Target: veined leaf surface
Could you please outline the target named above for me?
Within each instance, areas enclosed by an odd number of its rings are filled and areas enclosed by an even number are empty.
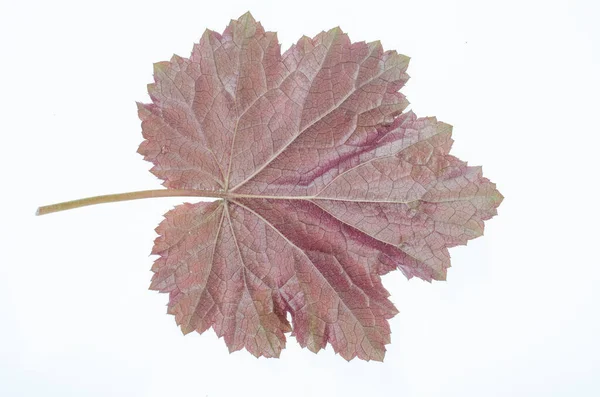
[[[472,167],[449,154],[452,143],[451,126],[431,118],[418,118],[411,112],[404,112],[409,102],[397,91],[407,82],[408,57],[382,49],[380,43],[353,43],[339,28],[301,39],[282,55],[275,33],[265,31],[249,13],[231,22],[222,34],[207,30],[188,58],[175,56],[168,62],[155,63],[155,82],[149,85],[151,104],[138,104],[144,139],[138,151],[155,166],[150,170],[170,189],[216,191],[223,199],[210,203],[182,204],[166,214],[152,253],[157,254],[151,288],[169,294],[169,310],[185,333],[213,328],[232,351],[244,348],[257,356],[277,357],[285,346],[287,333],[291,331],[300,344],[315,352],[329,344],[346,359],[382,360],[391,335],[388,320],[397,313],[379,276],[398,268],[408,277],[443,280],[450,263],[448,249],[483,234],[484,221],[494,216],[502,198],[495,185],[481,175],[481,167]]]

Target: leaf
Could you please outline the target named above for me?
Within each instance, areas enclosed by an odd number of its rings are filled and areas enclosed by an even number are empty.
[[[174,55],[170,62],[155,63],[154,82],[148,88],[152,104],[138,104],[144,139],[138,151],[154,164],[151,170],[168,188],[217,192],[224,199],[209,203],[183,204],[168,212],[158,228],[153,253],[159,256],[154,265],[151,289],[170,294],[168,309],[185,333],[213,328],[232,351],[244,348],[256,356],[278,357],[286,342],[285,334],[291,331],[301,345],[316,353],[329,343],[344,359],[382,360],[391,335],[388,320],[397,313],[379,277],[397,268],[408,277],[443,280],[450,263],[448,249],[483,234],[483,221],[494,216],[503,197],[477,167],[472,167],[448,154],[452,143],[450,126],[431,118],[418,118],[411,112],[402,113],[409,103],[398,91],[407,81],[408,57],[382,49],[380,43],[353,43],[338,27],[311,38],[303,37],[282,55],[275,33],[265,32],[249,13],[232,21],[222,34],[207,30],[188,59]]]

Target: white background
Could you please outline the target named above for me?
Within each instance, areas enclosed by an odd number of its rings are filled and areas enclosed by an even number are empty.
[[[0,396],[367,396],[600,396],[600,330],[599,173],[600,11],[595,1],[296,1],[267,1],[11,2],[2,0],[0,8],[1,106],[0,170],[2,177],[0,243]],[[159,181],[147,171],[150,167],[135,151],[142,138],[134,101],[149,101],[145,86],[152,81],[152,63],[169,59],[173,53],[187,57],[206,27],[219,31],[248,9],[268,30],[277,31],[284,51],[303,34],[310,36],[338,25],[355,41],[381,40],[385,49],[394,49],[411,57],[410,80],[404,91],[418,116],[433,116],[454,125],[454,154],[474,165],[484,165],[484,174],[495,182],[505,197],[497,217],[487,222],[485,236],[453,250],[448,282],[406,281],[398,271],[383,280],[400,312],[391,322],[392,340],[384,363],[343,360],[329,349],[316,355],[300,348],[292,337],[280,359],[256,359],[245,351],[228,354],[226,345],[211,332],[183,336],[165,307],[168,297],[148,290],[153,258],[148,256],[162,214],[185,199],[156,199],[96,206],[40,217],[33,216],[38,205],[100,194],[159,188]]]

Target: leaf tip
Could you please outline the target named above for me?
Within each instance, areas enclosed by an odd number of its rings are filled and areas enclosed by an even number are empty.
[[[255,20],[250,11],[247,11],[239,17],[238,20]]]
[[[191,333],[195,330],[193,327],[187,326],[184,327],[182,324],[180,328],[181,330],[183,335],[187,335]]]
[[[503,202],[505,197],[502,195],[496,187],[495,183],[494,186],[493,186],[495,190],[493,194],[492,195],[492,199],[494,203],[494,207],[497,208],[498,208],[501,203]]]
[[[162,72],[166,69],[168,68],[170,62],[166,61],[161,61],[153,64],[153,68],[154,74],[157,74],[158,72]]]

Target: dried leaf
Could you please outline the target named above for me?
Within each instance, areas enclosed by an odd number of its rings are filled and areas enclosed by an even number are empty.
[[[450,263],[448,248],[482,235],[485,221],[493,216],[503,197],[477,167],[472,167],[448,154],[452,143],[450,126],[431,118],[418,118],[411,112],[402,113],[409,103],[398,91],[407,81],[408,57],[382,49],[380,43],[353,43],[338,27],[311,38],[303,37],[282,55],[275,33],[267,32],[248,13],[230,23],[222,35],[207,29],[189,59],[176,56],[155,66],[155,83],[148,85],[152,104],[138,104],[144,139],[138,151],[155,166],[150,170],[170,189],[216,191],[223,199],[212,203],[182,204],[166,214],[152,253],[157,255],[151,288],[170,295],[169,310],[185,333],[213,328],[232,351],[244,348],[257,356],[278,357],[291,330],[300,344],[315,352],[329,344],[346,359],[382,360],[391,335],[388,320],[397,313],[379,277],[398,267],[407,277],[444,280]]]

